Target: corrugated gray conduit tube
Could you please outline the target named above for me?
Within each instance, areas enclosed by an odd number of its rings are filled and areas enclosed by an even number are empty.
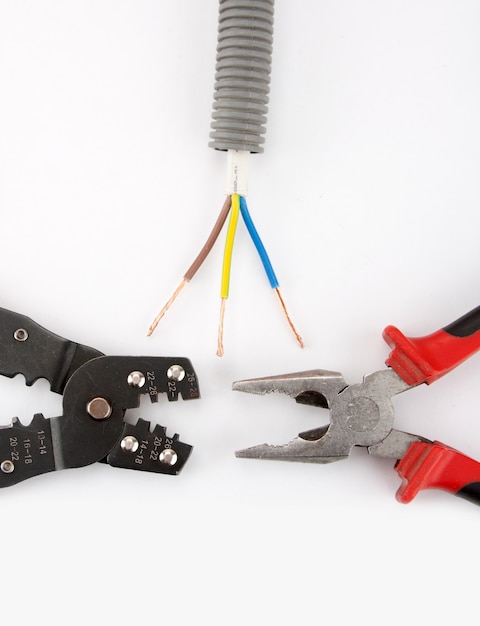
[[[219,150],[235,150],[262,153],[267,120],[273,40],[274,0],[220,0],[214,99],[209,147]]]

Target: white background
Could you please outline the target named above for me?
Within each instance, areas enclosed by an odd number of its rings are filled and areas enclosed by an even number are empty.
[[[216,0],[0,0],[0,306],[25,314],[57,333],[110,354],[182,355],[191,358],[200,380],[202,400],[152,406],[144,401],[135,414],[162,424],[195,447],[190,460],[178,478],[100,466],[43,475],[0,493],[2,624],[246,624],[339,623],[470,622],[476,620],[479,508],[443,492],[423,492],[408,506],[393,497],[400,482],[389,461],[372,458],[358,448],[347,461],[324,466],[236,459],[234,450],[263,442],[286,443],[300,431],[325,423],[326,415],[283,396],[263,398],[231,391],[233,380],[314,368],[340,370],[350,383],[383,366],[389,351],[380,333],[390,323],[412,337],[431,333],[479,305],[480,5],[474,0],[301,0],[277,0],[270,108],[264,154],[251,157],[249,208],[274,264],[289,310],[307,345],[300,351],[288,329],[243,225],[239,223],[225,324],[225,357],[215,356],[223,239],[149,339],[146,330],[205,241],[224,198],[225,155],[208,148],[214,76],[218,4]],[[475,356],[445,378],[396,398],[396,427],[449,444],[480,459],[479,356]],[[35,411],[58,416],[62,403],[43,380],[28,389],[20,378],[0,380],[2,424],[17,415],[27,423]]]

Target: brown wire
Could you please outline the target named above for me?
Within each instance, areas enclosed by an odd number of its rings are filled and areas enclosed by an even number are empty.
[[[191,280],[203,263],[213,247],[224,225],[231,208],[231,196],[227,196],[224,204],[220,212],[213,228],[209,236],[202,249],[184,275],[184,279],[188,282]]]
[[[227,218],[231,208],[231,196],[227,196],[225,201],[219,214],[212,230],[204,245],[195,259],[185,273],[183,279],[173,294],[155,318],[148,330],[147,336],[150,336],[156,328],[159,322],[176,299],[179,294],[185,286],[194,276],[204,262],[214,245],[219,236]]]

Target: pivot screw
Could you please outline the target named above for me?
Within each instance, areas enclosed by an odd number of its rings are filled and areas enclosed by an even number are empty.
[[[139,444],[138,440],[133,436],[132,435],[128,435],[123,438],[121,442],[121,449],[125,452],[129,453],[133,453],[137,451]]]
[[[146,380],[144,375],[142,372],[138,371],[133,371],[128,375],[127,380],[128,384],[133,387],[140,388],[144,386]]]
[[[29,335],[27,330],[22,328],[18,328],[14,333],[14,339],[17,341],[21,342],[25,342],[28,338]]]
[[[178,457],[176,453],[173,449],[169,448],[166,448],[160,453],[159,458],[160,462],[166,465],[172,466],[176,464],[178,459]]]
[[[171,380],[178,381],[182,381],[185,376],[185,370],[179,365],[172,365],[167,371],[167,377]]]
[[[105,398],[101,397],[95,397],[87,403],[86,409],[88,414],[93,418],[97,420],[102,420],[107,418],[111,416],[112,410],[112,406]]]
[[[10,460],[5,460],[0,464],[0,468],[3,473],[9,474],[13,472],[15,468],[14,463]]]

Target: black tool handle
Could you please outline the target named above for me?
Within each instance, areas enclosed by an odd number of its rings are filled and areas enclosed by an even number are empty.
[[[0,308],[0,374],[11,378],[19,374],[23,374],[26,380],[26,384],[30,386],[39,378],[46,378],[50,383],[52,391],[59,393],[63,393],[66,382],[77,369],[87,361],[102,355],[99,351],[87,346],[70,341],[47,330],[26,316],[4,309]]]

